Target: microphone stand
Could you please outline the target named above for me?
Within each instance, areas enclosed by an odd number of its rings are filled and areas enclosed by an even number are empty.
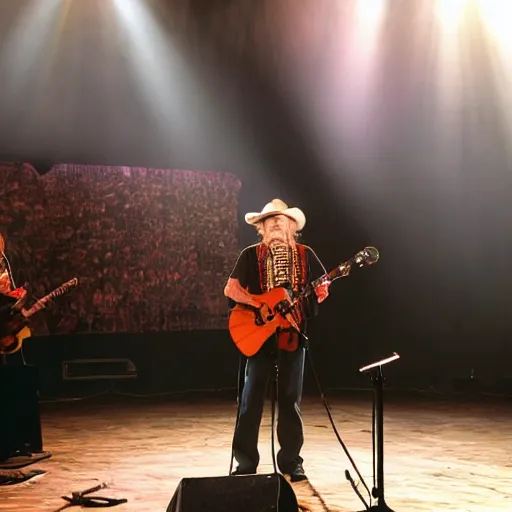
[[[278,474],[277,462],[275,446],[276,428],[276,409],[278,405],[278,390],[279,368],[279,355],[278,334],[276,331],[273,335],[272,343],[273,341],[272,354],[273,363],[272,384],[272,388],[271,392],[272,396],[271,403],[271,452],[273,468],[273,473]]]
[[[359,369],[360,373],[370,373],[373,384],[373,409],[375,414],[372,426],[372,447],[374,456],[377,455],[377,485],[372,488],[372,496],[377,499],[377,504],[370,507],[368,511],[389,512],[394,511],[386,504],[384,494],[384,432],[383,409],[383,380],[382,366],[398,359],[400,356],[395,352],[392,356],[376,362]],[[375,483],[375,463],[373,469]]]

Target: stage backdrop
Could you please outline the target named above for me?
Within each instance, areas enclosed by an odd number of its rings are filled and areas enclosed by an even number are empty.
[[[227,325],[227,304],[223,294],[223,287],[238,255],[237,232],[238,196],[241,184],[238,178],[228,173],[146,168],[60,164],[55,166],[47,173],[40,176],[31,165],[2,163],[0,167],[0,231],[6,239],[6,249],[18,286],[28,281],[34,295],[40,297],[74,276],[79,278],[79,287],[68,296],[60,298],[52,311],[34,317],[34,334],[86,332],[147,332],[192,329],[225,329]]]

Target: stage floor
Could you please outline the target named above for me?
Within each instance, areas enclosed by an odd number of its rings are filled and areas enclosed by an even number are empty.
[[[0,510],[12,512],[48,512],[57,510],[65,503],[60,497],[106,481],[110,487],[96,494],[110,497],[127,498],[129,502],[110,509],[122,512],[165,511],[182,477],[226,476],[229,468],[231,439],[236,410],[235,401],[209,397],[195,401],[160,400],[115,398],[111,396],[107,399],[42,405],[41,417],[45,450],[52,451],[53,457],[24,469],[42,469],[47,472],[43,477],[19,485],[0,487]],[[439,398],[432,400],[421,397],[396,398],[387,396],[385,415],[385,491],[387,504],[395,511],[461,511],[484,512],[512,510],[512,401],[494,399],[463,402]],[[356,475],[331,429],[327,416],[319,399],[309,398],[304,400],[302,409],[305,429],[304,464],[311,484],[321,496],[325,504],[313,497],[307,484],[294,484],[299,500],[308,501],[311,510],[360,511],[364,508],[344,477],[344,469],[349,469],[355,480]],[[371,418],[371,393],[356,394],[328,399],[341,435],[370,488],[372,483]],[[271,472],[269,413],[264,416],[260,439],[261,473]]]

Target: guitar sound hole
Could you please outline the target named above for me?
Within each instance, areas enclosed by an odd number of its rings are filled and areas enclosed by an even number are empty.
[[[290,305],[290,304],[287,300],[283,300],[276,305],[275,309],[278,313],[282,314],[286,312]]]

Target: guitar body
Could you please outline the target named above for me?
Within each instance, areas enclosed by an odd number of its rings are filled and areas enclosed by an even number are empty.
[[[20,350],[22,346],[24,340],[31,337],[31,332],[26,324],[25,326],[14,329],[17,333],[6,336],[0,338],[0,354],[12,354]]]
[[[234,342],[237,347],[244,355],[248,357],[252,356],[258,352],[268,338],[280,328],[291,328],[293,320],[276,312],[272,318],[264,322],[258,321],[258,314],[253,308],[238,304],[232,309],[229,319],[229,331]],[[276,311],[276,307],[283,301],[290,302],[290,297],[286,289],[279,287],[259,295],[258,296],[262,302],[266,303],[272,311]]]

